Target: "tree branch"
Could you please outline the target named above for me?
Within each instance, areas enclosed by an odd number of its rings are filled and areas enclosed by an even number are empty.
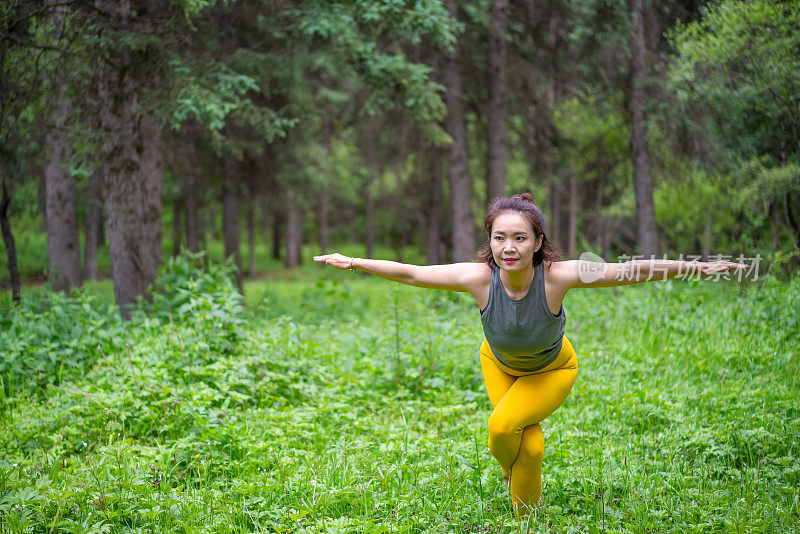
[[[70,55],[76,55],[76,53],[68,49],[58,46],[35,43],[26,39],[4,32],[0,32],[0,42],[7,40],[12,41],[24,47],[32,48],[42,50],[50,50],[59,52]]]

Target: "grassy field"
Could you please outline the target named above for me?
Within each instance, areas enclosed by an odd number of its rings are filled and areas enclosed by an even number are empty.
[[[158,283],[159,296],[126,324],[111,305],[107,282],[70,297],[28,289],[23,307],[14,310],[4,295],[0,310],[0,532],[301,532],[305,533],[480,532],[794,532],[800,530],[800,278],[784,283],[768,277],[754,283],[664,282],[616,289],[576,290],[566,300],[567,334],[579,355],[579,378],[567,402],[545,422],[544,503],[525,525],[515,524],[500,470],[486,448],[489,407],[477,360],[482,335],[477,311],[466,295],[415,289],[372,278],[314,266],[248,283],[244,309],[221,267],[199,274],[179,259]]]

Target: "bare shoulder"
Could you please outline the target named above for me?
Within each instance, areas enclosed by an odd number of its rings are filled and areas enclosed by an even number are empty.
[[[570,285],[577,276],[579,260],[563,260],[565,261],[549,262],[544,262],[544,270],[546,281],[557,284],[565,284]]]
[[[490,279],[491,271],[488,265],[484,263],[469,262],[453,263],[449,267],[452,271],[454,275],[458,280],[459,284],[467,290],[471,292],[475,289],[484,286],[488,286]]]
[[[491,269],[486,263],[480,262],[482,263],[468,263],[463,265],[470,265],[467,273],[465,273],[465,279],[468,283],[464,285],[477,286],[488,286],[491,276]]]

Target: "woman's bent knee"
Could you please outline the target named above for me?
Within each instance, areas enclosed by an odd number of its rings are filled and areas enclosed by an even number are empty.
[[[510,417],[504,414],[493,411],[488,420],[488,428],[490,437],[494,439],[506,436],[518,435],[518,434],[522,433],[524,428]]]

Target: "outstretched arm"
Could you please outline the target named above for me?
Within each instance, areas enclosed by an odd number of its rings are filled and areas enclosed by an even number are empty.
[[[336,253],[313,257],[314,261],[331,265],[337,268],[345,270],[349,269],[367,272],[381,277],[390,280],[417,287],[458,291],[471,291],[479,282],[482,268],[486,269],[485,265],[474,263],[460,263],[444,265],[420,266],[401,263],[393,261],[349,257]]]
[[[705,275],[714,275],[748,267],[748,265],[726,261],[703,262],[699,261],[665,260],[638,260],[621,263],[596,263],[577,260],[552,263],[551,272],[552,279],[566,290],[575,287],[609,287],[626,285],[650,281],[664,280],[678,276]]]

